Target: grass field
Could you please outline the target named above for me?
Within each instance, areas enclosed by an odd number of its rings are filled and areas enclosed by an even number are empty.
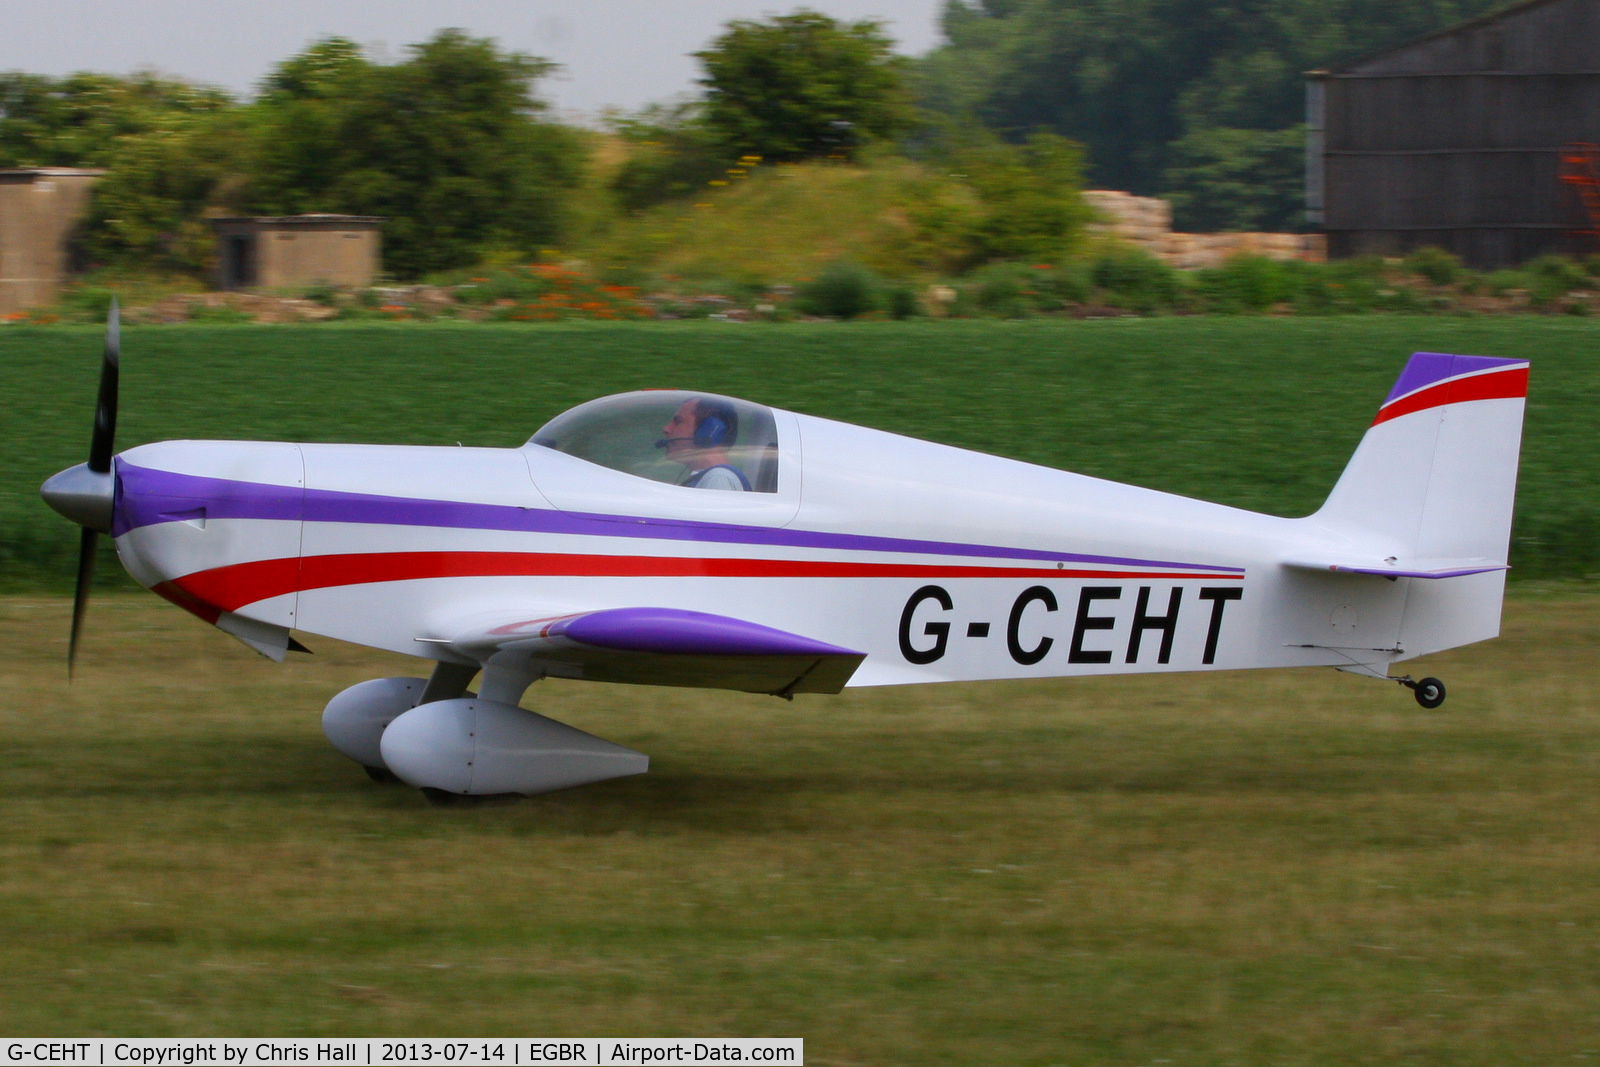
[[[744,325],[711,322],[513,326],[434,325],[141,327],[126,331],[119,447],[172,437],[225,437],[492,445],[520,445],[546,418],[593,396],[649,385],[703,389],[1282,515],[1308,513],[1322,501],[1410,352],[1425,349],[1534,359],[1513,557],[1515,579],[1600,573],[1600,460],[1594,428],[1600,405],[1600,324],[1574,317],[1469,318],[1369,316],[1324,319],[1180,318],[1059,322],[958,322]],[[15,590],[62,589],[70,582],[76,538],[36,497],[41,480],[86,456],[101,341],[95,329],[7,327],[0,334],[0,437],[11,442],[0,470],[0,585]]]
[[[276,667],[151,596],[112,593],[94,604],[76,684],[63,686],[64,598],[0,598],[4,701],[0,703],[0,1030],[9,1035],[802,1035],[810,1064],[1556,1064],[1600,1054],[1600,593],[1525,584],[1514,596],[1501,640],[1422,663],[1452,687],[1444,709],[1425,713],[1398,687],[1322,670],[868,690],[792,703],[728,694],[542,682],[526,705],[652,754],[651,774],[503,806],[439,811],[406,788],[375,786],[323,741],[317,715],[330,693],[362,678],[407,671],[404,661],[319,640],[316,655]]]

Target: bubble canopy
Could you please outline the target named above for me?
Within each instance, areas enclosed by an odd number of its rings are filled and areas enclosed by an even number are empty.
[[[529,443],[646,479],[676,485],[775,492],[778,480],[779,442],[773,412],[765,406],[714,394],[675,390],[650,390],[604,397],[565,411],[537,430]]]

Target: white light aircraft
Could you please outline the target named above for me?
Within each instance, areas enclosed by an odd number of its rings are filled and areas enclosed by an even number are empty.
[[[1273,517],[703,393],[644,391],[593,400],[555,418],[518,449],[172,440],[113,454],[119,337],[112,312],[89,461],[50,478],[41,491],[51,506],[84,527],[69,662],[75,657],[98,533],[111,535],[123,565],[141,584],[278,661],[300,631],[430,659],[431,677],[368,680],[333,697],[322,718],[331,743],[380,779],[395,776],[441,802],[500,794],[534,794],[646,771],[648,757],[518,707],[528,686],[546,676],[795,695],[869,686],[970,680],[1324,665],[1383,679],[1396,662],[1498,635],[1528,367],[1526,361],[1430,353],[1413,354],[1325,504],[1308,518]],[[1445,699],[1438,679],[1398,677],[1427,708]]]

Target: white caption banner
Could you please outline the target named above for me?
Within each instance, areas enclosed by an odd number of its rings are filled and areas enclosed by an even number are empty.
[[[338,1039],[13,1039],[0,1042],[0,1066],[91,1065],[99,1067],[280,1067],[287,1064],[302,1067],[390,1067],[394,1065],[463,1065],[467,1067],[518,1067],[555,1064],[571,1067],[695,1067],[728,1064],[804,1065],[804,1040],[799,1038],[515,1039]]]

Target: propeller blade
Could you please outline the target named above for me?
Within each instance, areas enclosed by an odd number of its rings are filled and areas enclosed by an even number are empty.
[[[95,559],[98,537],[97,531],[85,527],[81,532],[80,547],[70,635],[68,664],[69,680],[72,676],[79,643],[80,635],[95,567]]]
[[[107,474],[111,471],[117,415],[120,363],[120,313],[117,299],[113,297],[109,309],[103,359],[87,468],[97,474]],[[70,633],[68,663],[69,681],[73,672],[94,571],[98,532],[86,526],[82,529]]]
[[[117,417],[120,359],[120,316],[118,301],[113,297],[109,310],[104,354],[88,464],[88,468],[95,473],[110,472]]]

